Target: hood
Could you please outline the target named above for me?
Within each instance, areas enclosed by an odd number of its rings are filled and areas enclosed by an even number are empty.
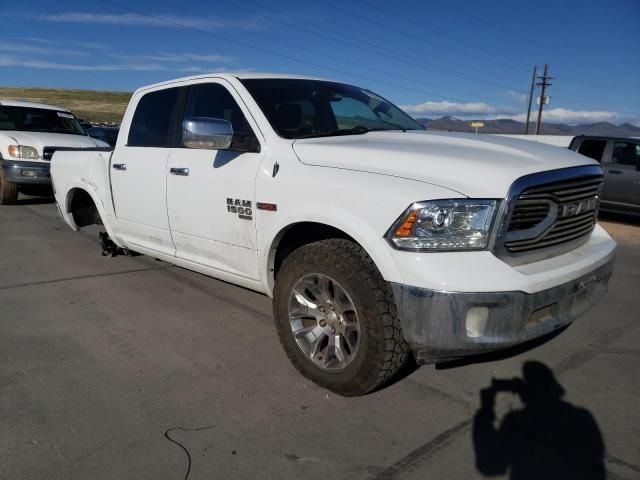
[[[88,136],[82,135],[38,132],[10,131],[2,131],[1,134],[14,140],[16,144],[30,146],[36,148],[41,157],[45,146],[58,147],[83,148],[104,147],[108,146],[106,143]]]
[[[355,135],[296,140],[292,147],[303,164],[346,169],[401,177],[433,184],[456,191],[466,196],[478,198],[504,198],[513,182],[518,178],[532,173],[577,166],[598,164],[592,160],[567,149],[531,141],[496,136],[415,131],[387,131]]]

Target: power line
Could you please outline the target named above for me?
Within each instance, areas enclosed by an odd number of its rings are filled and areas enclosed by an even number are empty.
[[[436,64],[424,61],[414,57],[373,44],[368,40],[363,42],[361,39],[318,24],[310,21],[300,19],[296,19],[279,11],[276,11],[262,4],[249,0],[245,0],[242,5],[228,0],[218,0],[218,1],[239,9],[251,12],[253,14],[288,26],[335,42],[341,44],[346,44],[363,51],[390,59],[399,63],[410,64],[426,70],[430,73],[436,71],[468,80],[485,83],[491,85],[516,91],[520,91],[510,86],[502,84],[473,75],[442,67]],[[278,14],[278,17],[257,12],[253,9],[243,5],[247,3],[258,6],[269,10]],[[323,34],[300,26],[299,23],[306,24],[321,29]],[[331,31],[349,40],[343,40],[339,40],[324,33],[326,31]],[[293,23],[282,20],[282,18],[289,18],[297,23]],[[403,61],[398,58],[400,57],[408,59],[408,61]],[[429,84],[437,88],[443,88],[433,84]],[[468,67],[460,64],[464,68]],[[380,50],[385,50],[389,53]]]
[[[434,94],[427,94],[424,90],[420,90],[386,81],[376,77],[372,77],[344,70],[328,65],[293,56],[280,52],[273,51],[255,44],[233,39],[199,28],[183,24],[179,22],[159,16],[151,14],[108,0],[94,0],[94,1],[117,7],[127,11],[151,18],[181,28],[185,30],[189,30],[221,40],[225,42],[238,45],[244,48],[250,49],[296,62],[311,66],[317,68],[334,72],[350,77],[360,78],[376,84],[385,85],[402,90],[411,91],[422,95],[434,97]],[[449,96],[437,95],[443,99],[455,99]],[[389,76],[387,70],[377,70],[387,76]],[[371,67],[368,65],[362,67],[371,70]],[[442,87],[433,85],[436,88],[443,89]],[[426,82],[418,82],[422,85]],[[466,99],[460,101],[469,101]]]
[[[495,56],[495,52],[475,43],[470,42],[434,28],[412,20],[406,17],[399,17],[396,10],[393,13],[395,19],[400,19],[405,22],[449,39],[472,48],[474,51],[455,49],[449,45],[441,44],[422,36],[416,36],[424,41],[451,50],[456,51],[465,55],[472,56],[478,58],[477,50],[481,50],[489,55],[484,57],[485,61],[499,65],[509,69],[518,68],[523,68],[524,64],[512,62],[506,63],[496,60]],[[376,11],[388,17],[391,12],[385,13],[384,11],[369,4],[366,10]],[[321,3],[332,8],[336,8],[335,6],[326,2],[320,0],[316,0],[317,3]],[[498,54],[503,56],[503,53]],[[346,13],[343,9],[342,11]]]
[[[412,91],[427,96],[423,90],[419,90],[385,81],[378,78],[371,77],[343,70],[330,66],[289,55],[279,52],[275,52],[257,45],[239,40],[235,40],[212,32],[195,27],[183,24],[174,20],[151,14],[108,0],[95,0],[93,1],[106,4],[159,21],[187,30],[193,31],[230,43],[271,55],[279,57],[318,68],[335,72],[347,76],[360,78],[375,83],[390,86],[398,89]],[[386,74],[386,71],[381,71]],[[446,98],[442,96],[440,98]]]
[[[318,3],[324,5],[332,9],[336,10],[365,22],[384,28],[384,29],[393,31],[404,36],[424,42],[433,44],[437,46],[447,48],[454,51],[460,51],[449,46],[445,46],[421,36],[410,32],[393,27],[389,25],[363,16],[349,11],[345,9],[321,0],[312,0]],[[435,67],[445,73],[465,76],[470,79],[512,90],[524,93],[524,91],[507,85],[485,80],[479,77],[466,74],[461,74],[458,72],[450,70],[445,70],[440,67]],[[459,64],[457,65],[467,68],[466,66]]]
[[[553,51],[562,51],[569,59],[577,61],[576,56],[576,51],[567,50],[563,48],[556,43],[549,43],[543,42],[538,39],[524,35],[520,32],[507,29],[500,25],[497,25],[485,19],[470,13],[453,5],[451,1],[441,1],[441,3],[476,22],[489,26],[489,27],[507,34],[511,36],[518,37],[529,44],[535,44],[544,48],[546,53],[550,49]],[[563,78],[589,86],[593,88],[606,89],[610,92],[615,88],[609,85],[595,83],[576,77],[563,75]]]
[[[459,8],[453,5],[452,2],[446,1],[441,1],[440,3],[475,21],[486,25],[496,30],[499,30],[512,36],[519,37],[528,43],[535,43],[547,49],[551,48],[557,51],[560,47],[556,44],[548,44],[537,39],[528,37],[517,31],[512,31],[501,26],[492,23],[483,18],[474,15],[465,10]],[[576,52],[565,52],[568,54],[573,56]]]
[[[368,23],[381,27],[392,30],[407,36],[413,37],[420,40],[437,45],[442,45],[418,35],[392,28],[388,24],[369,19],[362,15],[356,14],[345,9],[332,4],[324,0],[310,0],[328,7],[339,11]],[[460,42],[465,43],[475,48],[490,52],[488,50],[434,29],[404,18],[406,22],[434,32]],[[591,87],[600,88],[606,88],[611,92],[612,88],[596,84],[572,77],[564,77]],[[505,85],[492,82],[482,81],[485,83],[509,89],[516,92],[525,93],[523,90],[513,88]],[[563,96],[562,99],[576,102],[585,106],[585,98],[579,99]],[[494,27],[509,34],[513,34],[509,30],[499,27]],[[381,11],[369,4],[366,9],[371,10]],[[528,41],[528,37],[518,34],[519,36]],[[587,102],[586,105],[595,105],[595,104]],[[628,99],[628,95],[625,95],[625,99]],[[482,21],[480,18],[476,21]],[[467,16],[473,17],[468,14]],[[601,106],[596,108],[602,108]]]

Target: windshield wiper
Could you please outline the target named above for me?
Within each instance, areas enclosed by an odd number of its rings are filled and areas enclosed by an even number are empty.
[[[339,129],[326,132],[323,132],[295,137],[293,139],[301,139],[314,138],[334,136],[353,135],[360,135],[376,131],[402,131],[406,133],[407,129],[394,125],[395,128],[370,128],[360,125],[347,129]]]
[[[334,136],[353,135],[360,135],[365,134],[371,131],[380,130],[378,129],[370,129],[366,127],[362,126],[357,126],[347,129],[339,129],[313,134],[304,135],[295,137],[295,139],[317,138],[322,137]]]

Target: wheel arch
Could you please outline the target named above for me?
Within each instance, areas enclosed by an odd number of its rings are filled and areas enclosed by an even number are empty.
[[[65,200],[66,211],[69,215],[69,219],[73,222],[73,227],[77,229],[90,225],[102,223],[102,217],[97,202],[87,190],[80,187],[73,187],[67,192]]]
[[[379,248],[365,242],[362,235],[351,231],[347,228],[329,223],[325,221],[309,220],[299,220],[291,223],[281,228],[273,238],[267,253],[266,264],[266,275],[268,291],[272,293],[277,273],[287,256],[300,247],[318,241],[336,238],[346,239],[354,243],[363,249],[371,259],[383,276],[386,277],[385,272],[389,267],[391,258]],[[380,237],[380,242],[385,241]]]

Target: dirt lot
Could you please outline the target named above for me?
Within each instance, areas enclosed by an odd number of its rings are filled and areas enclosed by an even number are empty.
[[[278,344],[267,297],[144,257],[100,257],[95,232],[73,233],[55,217],[54,205],[27,201],[15,207],[0,207],[0,479],[185,479],[280,478],[330,479],[426,479],[521,478],[640,479],[640,227],[608,223],[603,224],[621,242],[614,274],[606,299],[564,332],[538,346],[437,369],[432,366],[419,368],[385,389],[361,398],[340,398],[304,380],[290,365]],[[526,383],[503,382],[488,390],[494,379],[524,378]]]
[[[616,240],[619,244],[639,246],[640,244],[640,226],[632,224],[628,224],[609,221],[600,221],[601,224]]]

